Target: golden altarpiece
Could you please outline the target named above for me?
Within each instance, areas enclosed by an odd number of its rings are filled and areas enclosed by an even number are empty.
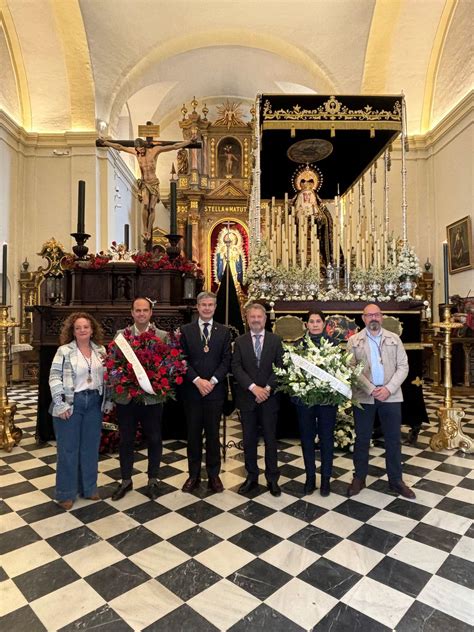
[[[243,108],[240,103],[228,101],[217,107],[217,117],[214,121],[208,120],[209,109],[204,105],[199,113],[197,109],[198,103],[193,99],[190,113],[183,104],[182,119],[179,123],[185,139],[196,136],[202,142],[202,149],[182,149],[178,155],[178,233],[185,236],[184,245],[187,256],[200,263],[204,273],[207,288],[215,290],[222,278],[228,241],[230,245],[230,266],[236,286],[240,291],[248,263],[249,249],[249,234],[248,219],[252,166],[252,143],[255,112],[253,108],[247,113],[249,120],[245,122]]]

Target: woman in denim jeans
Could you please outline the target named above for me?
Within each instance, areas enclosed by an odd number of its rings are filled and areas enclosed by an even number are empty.
[[[317,433],[319,437],[321,454],[321,483],[320,494],[327,497],[330,492],[330,479],[332,472],[334,441],[334,430],[336,422],[337,406],[329,405],[317,405],[309,407],[301,403],[296,397],[293,401],[296,405],[306,476],[304,487],[304,494],[311,494],[316,488],[315,439]],[[307,333],[300,344],[306,347],[313,344],[319,346],[324,335],[325,317],[322,311],[316,310],[310,310],[308,314]]]
[[[103,378],[104,370],[102,362],[105,352],[102,342],[103,333],[97,321],[86,312],[76,312],[67,317],[60,334],[60,345],[52,362],[49,380],[52,398],[52,413],[57,445],[56,500],[61,507],[67,510],[71,509],[78,494],[88,499],[100,500],[97,490],[98,456],[102,422]]]

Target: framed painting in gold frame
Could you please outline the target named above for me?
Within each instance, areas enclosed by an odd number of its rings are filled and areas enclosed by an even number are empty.
[[[449,265],[449,273],[453,274],[468,270],[474,267],[474,257],[472,243],[472,223],[470,215],[463,218],[452,223],[447,226],[448,259]]]

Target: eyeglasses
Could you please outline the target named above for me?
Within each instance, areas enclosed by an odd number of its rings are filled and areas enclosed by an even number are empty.
[[[376,312],[378,313],[368,313],[364,314],[364,317],[380,317],[382,316],[381,312]]]

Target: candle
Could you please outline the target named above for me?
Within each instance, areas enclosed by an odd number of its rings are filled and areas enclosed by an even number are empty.
[[[448,273],[449,275],[448,260],[448,245],[446,241],[443,244],[443,254],[444,276],[444,302],[446,305],[449,304],[449,278]]]
[[[129,228],[129,224],[125,224],[124,227],[124,243],[127,251],[128,251],[130,247]]]
[[[174,235],[177,234],[177,183],[175,179],[173,174],[170,184],[170,234]],[[173,167],[174,170],[174,164]]]
[[[77,226],[77,233],[85,233],[85,181],[79,179],[78,186],[78,203]]]
[[[6,305],[7,301],[7,243],[3,243],[2,260],[2,302],[1,300],[2,305]]]
[[[188,220],[187,224],[186,225],[186,240],[185,247],[186,245],[185,252],[186,256],[190,261],[192,258],[192,222]]]

